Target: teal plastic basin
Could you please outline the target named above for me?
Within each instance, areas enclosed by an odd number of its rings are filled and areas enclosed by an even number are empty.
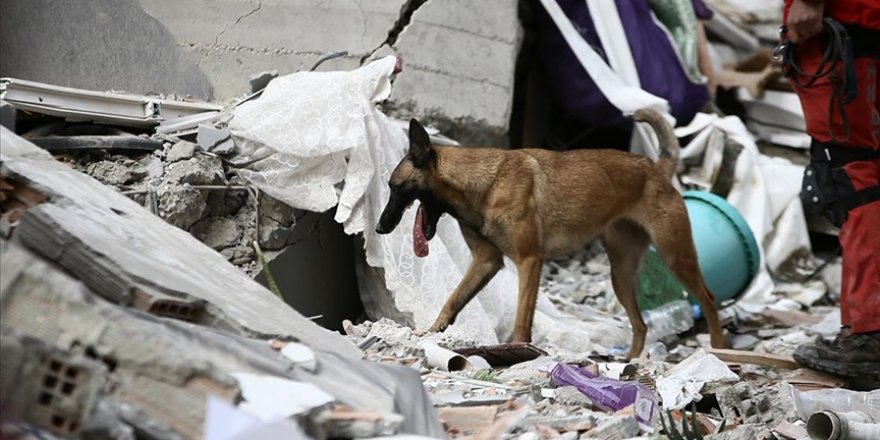
[[[711,193],[699,191],[686,191],[683,195],[688,214],[699,264],[704,280],[718,303],[736,297],[747,287],[758,273],[760,266],[760,252],[754,235],[742,215],[724,199]],[[653,247],[647,253],[638,278],[638,293],[640,309],[648,311],[674,299],[681,299],[686,290],[668,270]],[[690,294],[686,296],[693,304],[698,303]]]

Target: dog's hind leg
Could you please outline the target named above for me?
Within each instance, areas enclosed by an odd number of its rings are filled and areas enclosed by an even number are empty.
[[[496,246],[469,228],[461,227],[463,235],[471,251],[473,259],[466,273],[455,290],[447,300],[429,331],[435,332],[441,332],[454,322],[459,313],[494,276],[503,266],[503,254]]]
[[[608,255],[611,268],[612,285],[617,298],[626,311],[631,324],[633,334],[630,350],[626,358],[638,357],[644,348],[647,329],[642,317],[638,306],[637,291],[637,275],[644,255],[650,243],[650,238],[647,232],[640,226],[627,220],[618,220],[607,227],[602,237]]]
[[[519,284],[519,290],[517,311],[513,337],[513,341],[518,342],[531,342],[532,328],[536,304],[542,266],[543,262],[540,258],[534,255],[519,258],[516,262]]]
[[[680,281],[687,291],[697,299],[700,304],[709,328],[711,345],[715,348],[724,348],[728,346],[720,326],[714,297],[709,291],[705,283],[699,266],[686,209],[683,201],[679,198],[668,202],[668,210],[651,218],[651,230],[653,241],[663,261],[676,278]]]

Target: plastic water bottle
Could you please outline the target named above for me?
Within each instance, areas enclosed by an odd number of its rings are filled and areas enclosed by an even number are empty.
[[[642,316],[647,328],[647,341],[652,342],[657,340],[666,336],[677,334],[685,331],[693,327],[694,323],[692,315],[692,308],[689,302],[685,300],[675,300],[654,309],[641,312]]]
[[[880,422],[880,390],[875,390],[868,392],[860,392],[843,389],[826,389],[802,392],[784,382],[783,388],[788,390],[791,395],[799,416],[806,420],[810,415],[820,411],[830,410],[840,412],[860,411],[870,416]]]

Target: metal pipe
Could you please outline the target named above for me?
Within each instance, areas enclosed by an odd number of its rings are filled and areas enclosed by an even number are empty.
[[[811,415],[807,422],[807,433],[812,440],[873,440],[880,439],[880,423],[876,423],[869,415],[858,411],[846,412],[820,411]]]

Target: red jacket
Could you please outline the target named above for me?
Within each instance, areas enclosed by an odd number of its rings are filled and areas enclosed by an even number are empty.
[[[834,19],[843,24],[852,24],[863,28],[870,29],[880,30],[880,0],[824,0],[825,15]],[[788,11],[793,0],[784,0],[784,15],[783,22],[787,24]]]

